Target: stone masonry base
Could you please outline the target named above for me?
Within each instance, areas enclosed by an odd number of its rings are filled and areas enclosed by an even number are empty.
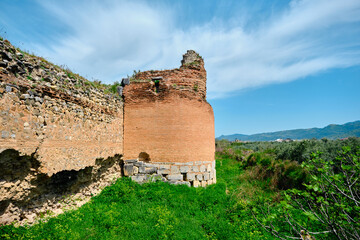
[[[145,162],[135,159],[133,160],[124,160],[124,175],[131,177],[132,180],[141,183],[160,180],[166,182],[173,184],[184,184],[189,186],[198,187],[200,186],[205,187],[211,184],[216,183],[216,178],[215,161],[199,161],[183,163],[171,163],[149,162]]]

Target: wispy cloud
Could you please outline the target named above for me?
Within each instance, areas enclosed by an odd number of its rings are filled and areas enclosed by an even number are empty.
[[[214,20],[202,25],[194,25],[185,30],[178,28],[180,24],[175,22],[177,10],[165,5],[151,5],[147,2],[113,1],[74,1],[62,3],[56,2],[38,2],[68,27],[68,32],[57,35],[57,40],[45,47],[37,46],[38,52],[58,63],[64,63],[85,75],[110,82],[117,80],[136,69],[143,70],[173,68],[179,66],[182,54],[188,49],[195,49],[205,58],[208,75],[208,85],[209,97],[223,97],[243,89],[271,84],[291,81],[330,69],[346,67],[360,64],[360,0],[304,0],[300,1],[291,1],[288,7],[257,24],[251,29],[243,29],[245,19],[235,16],[229,19]],[[242,23],[236,24],[237,19],[241,19]],[[231,28],[226,24],[231,23]]]

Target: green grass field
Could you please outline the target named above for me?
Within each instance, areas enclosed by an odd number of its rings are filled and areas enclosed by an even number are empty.
[[[218,183],[204,188],[192,188],[182,185],[171,185],[162,182],[148,183],[140,185],[127,178],[118,179],[116,183],[106,188],[97,196],[77,210],[68,212],[59,216],[33,226],[18,227],[6,226],[0,228],[0,239],[274,239],[256,223],[247,207],[244,194],[259,191],[263,194],[273,194],[262,191],[260,186],[253,185],[247,181],[242,181],[240,177],[241,170],[239,161],[225,157],[217,159],[217,175]]]

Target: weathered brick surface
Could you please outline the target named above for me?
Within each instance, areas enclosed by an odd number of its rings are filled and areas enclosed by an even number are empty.
[[[141,72],[135,75],[133,81],[130,85],[125,87],[124,94],[124,158],[129,159],[138,158],[140,153],[147,153],[151,162],[162,162],[183,163],[197,161],[214,161],[214,144],[215,139],[214,132],[214,117],[212,108],[206,101],[206,73],[203,60],[198,54],[190,50],[184,56],[181,68],[170,70]],[[158,91],[156,91],[154,84],[151,80],[154,77],[162,77]],[[202,171],[207,170],[204,164]],[[179,88],[180,85],[185,88]]]
[[[141,152],[146,152],[150,157],[151,161],[158,162],[187,162],[196,160],[201,161],[212,161],[214,158],[214,140],[214,120],[212,108],[208,103],[175,96],[171,96],[164,101],[146,102],[137,104],[125,103],[124,132],[124,158],[127,159],[137,158]]]
[[[94,165],[97,158],[105,158],[123,153],[123,103],[118,96],[104,94],[104,92],[94,87],[84,79],[47,62],[40,58],[24,54],[5,41],[0,41],[0,61],[5,62],[4,67],[0,67],[0,153],[5,150],[12,149],[19,151],[23,155],[34,155],[41,164],[40,171],[49,175],[65,170],[77,170]]]
[[[155,77],[163,77],[162,84],[166,85],[178,90],[185,90],[192,91],[198,94],[202,99],[206,99],[206,71],[204,67],[204,62],[202,58],[196,53],[190,50],[184,56],[181,67],[176,69],[168,70],[155,70],[140,72],[134,76],[134,81],[149,81]]]

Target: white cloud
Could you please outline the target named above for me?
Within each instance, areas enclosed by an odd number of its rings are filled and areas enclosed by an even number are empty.
[[[321,72],[328,69],[345,67],[360,64],[359,46],[360,42],[360,0],[304,0],[302,1],[292,1],[286,10],[275,14],[265,22],[260,23],[258,28],[243,30],[243,23],[230,29],[225,28],[227,22],[234,26],[234,18],[221,20],[226,24],[218,24],[212,21],[204,25],[196,25],[185,31],[175,27],[180,24],[174,22],[174,14],[180,14],[174,9],[162,6],[150,6],[147,2],[110,1],[102,2],[98,1],[55,3],[42,5],[68,27],[68,33],[58,35],[58,40],[49,47],[38,47],[38,52],[58,63],[65,63],[71,68],[86,76],[112,82],[136,70],[161,69],[178,67],[183,53],[188,49],[194,49],[204,56],[208,73],[208,87],[209,97],[223,97],[234,92],[251,87],[257,87],[273,83],[287,82]]]

